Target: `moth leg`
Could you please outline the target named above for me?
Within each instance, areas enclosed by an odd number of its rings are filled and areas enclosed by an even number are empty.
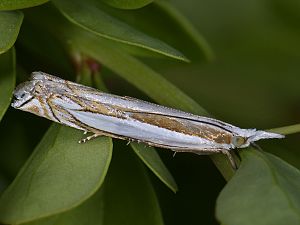
[[[100,133],[96,133],[98,134],[94,134],[92,135],[87,137],[80,140],[79,141],[80,145],[82,143],[86,143],[86,142],[91,140],[97,137],[102,136],[104,135]]]
[[[85,138],[83,138],[78,142],[80,143],[84,143],[97,137],[101,136],[114,137],[112,138],[126,139],[125,137],[119,136],[105,132],[106,131],[102,131],[96,130],[98,131],[89,131],[95,133],[94,134],[89,136]],[[88,131],[84,131],[84,134],[87,134],[88,132]]]
[[[227,156],[233,169],[236,170],[238,169],[237,164],[235,160],[230,151],[226,150],[221,150],[221,152]]]

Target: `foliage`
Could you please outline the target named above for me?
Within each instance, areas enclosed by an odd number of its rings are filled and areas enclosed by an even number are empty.
[[[268,31],[256,21],[266,16],[267,12],[257,15],[237,3],[234,7],[220,3],[219,8],[230,8],[233,14],[242,11],[237,20],[219,10],[213,16],[208,9],[216,9],[209,3],[199,2],[195,8],[192,0],[187,4],[174,2],[182,9],[177,9],[172,2],[161,0],[90,0],[86,1],[56,0],[48,1],[28,0],[16,1],[0,0],[0,131],[3,138],[0,164],[0,223],[9,224],[188,224],[215,224],[213,204],[216,198],[216,219],[222,224],[300,224],[300,154],[292,152],[293,146],[299,147],[298,139],[293,142],[292,138],[283,141],[284,147],[276,140],[263,143],[264,150],[277,154],[281,159],[270,153],[249,148],[241,152],[240,168],[235,173],[223,155],[211,155],[214,166],[207,163],[204,157],[179,153],[174,159],[167,151],[161,151],[136,143],[130,143],[131,149],[122,142],[115,141],[112,153],[112,139],[104,137],[79,145],[78,141],[82,136],[82,132],[55,124],[51,125],[40,142],[39,138],[49,126],[48,122],[28,114],[8,110],[16,80],[25,81],[31,71],[40,70],[104,90],[120,94],[149,98],[158,103],[201,115],[210,116],[203,106],[213,112],[218,112],[220,118],[236,121],[247,126],[271,126],[271,124],[299,122],[299,116],[293,121],[287,106],[299,101],[299,77],[293,74],[298,71],[299,50],[297,46],[300,33],[294,22],[298,8],[292,9],[291,0],[287,4],[277,1],[265,2],[273,16],[274,23],[268,24]],[[216,61],[210,63],[215,57],[206,40],[180,11],[185,11],[206,34],[216,50]],[[293,134],[300,131],[300,125],[296,125],[272,129],[283,134]],[[169,81],[176,83],[196,98],[194,100]],[[261,32],[267,32],[272,38],[265,40]],[[253,9],[264,8],[258,3],[253,3]],[[285,18],[286,12],[293,12],[292,17]],[[229,181],[221,191],[224,180]],[[284,6],[282,13],[277,5]],[[98,65],[96,71],[90,64]],[[247,116],[252,120],[241,120]],[[284,22],[278,26],[278,19]],[[223,175],[222,179],[215,168]],[[146,167],[153,173],[148,173]]]

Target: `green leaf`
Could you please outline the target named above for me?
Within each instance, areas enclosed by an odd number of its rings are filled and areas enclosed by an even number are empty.
[[[163,41],[174,47],[186,56],[193,61],[200,60],[209,60],[213,59],[213,54],[211,49],[207,42],[198,31],[185,16],[183,16],[181,12],[174,7],[171,2],[158,0],[149,5],[138,10],[119,10],[109,7],[102,8],[107,13],[116,18],[131,26]],[[161,55],[150,52],[143,49],[122,44],[121,47],[130,53],[138,56],[157,57],[161,56]],[[175,35],[169,35],[171,34],[177,34]]]
[[[0,122],[3,117],[6,111],[9,106],[13,93],[13,92],[15,85],[16,74],[15,51],[16,50],[12,49],[1,55],[0,56]]]
[[[62,74],[66,74],[70,75],[66,78],[74,79],[72,75],[74,72],[73,67],[67,54],[62,43],[57,40],[49,31],[48,27],[45,26],[46,17],[53,15],[48,15],[46,16],[43,10],[47,4],[45,6],[35,7],[35,9],[27,9],[25,15],[26,20],[23,22],[21,31],[18,38],[18,46],[20,50],[18,53],[19,59],[18,63],[25,65],[29,68],[38,68],[47,72],[58,71]],[[43,16],[43,21],[40,21],[42,25],[41,27],[36,25],[39,21],[36,21]],[[40,14],[36,16],[36,12],[40,12]]]
[[[132,143],[130,144],[134,151],[138,156],[148,167],[160,180],[174,192],[176,192],[178,189],[177,185],[173,177],[165,165],[156,151],[155,148],[136,143]]]
[[[49,0],[0,0],[0,10],[12,10],[25,8],[32,7],[43,4]]]
[[[241,225],[263,225],[300,224],[300,171],[273,155],[255,150],[242,151],[242,162],[234,177],[230,180],[220,194],[217,200],[216,215],[218,219],[222,224]]]
[[[103,137],[89,142],[85,144],[78,144],[78,140],[82,137],[82,132],[75,129],[54,124],[48,131],[44,137],[13,182],[3,194],[0,199],[0,222],[7,224],[18,224],[33,220],[65,211],[80,204],[96,192],[101,185],[105,177],[110,161],[112,153],[112,146],[111,139]]]
[[[23,19],[23,13],[18,11],[14,11],[10,12],[0,11],[0,22],[1,20],[0,27],[0,54],[6,51],[11,48],[14,44],[17,38]]]
[[[162,217],[159,206],[154,190],[143,166],[135,155],[130,151],[126,151],[126,149],[121,149],[115,152],[112,162],[105,184],[104,189],[106,201],[105,202],[105,219],[103,224],[126,225],[138,224],[149,225],[159,225],[163,224]]]
[[[154,3],[174,22],[178,28],[179,27],[182,31],[178,33],[185,33],[192,41],[200,51],[201,49],[202,53],[207,60],[212,60],[214,57],[213,51],[205,39],[185,16],[181,14],[181,12],[174,7],[169,1],[163,0],[158,0]],[[183,47],[183,49],[188,47],[189,46],[195,47],[194,46],[191,42],[187,47],[186,43]],[[193,48],[191,54],[195,54],[195,48]],[[185,41],[180,41],[183,42]]]
[[[145,169],[138,160],[131,152],[124,149],[114,151],[114,156],[104,183],[98,191],[89,199],[79,206],[69,211],[44,219],[35,221],[25,225],[84,225],[104,225],[102,224],[125,225],[139,224],[146,225],[162,225],[163,223],[162,217],[159,206],[158,201]]]
[[[88,31],[105,38],[122,43],[130,45],[139,47],[145,49],[179,60],[188,61],[180,52],[161,41],[145,34],[139,31],[125,23],[108,14],[103,10],[104,6],[94,0],[83,1],[79,0],[69,1],[71,0],[55,0],[53,1],[56,6],[63,14],[68,19],[73,23]]]
[[[145,6],[154,1],[152,0],[102,0],[102,1],[111,6],[116,8],[125,9],[137,9]]]
[[[100,189],[92,196],[80,205],[66,212],[61,213],[53,216],[37,220],[27,223],[22,225],[62,225],[60,224],[67,225],[103,225],[105,207],[105,203],[103,187],[106,184],[104,183]]]

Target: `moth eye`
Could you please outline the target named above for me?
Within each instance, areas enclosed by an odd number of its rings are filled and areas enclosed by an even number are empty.
[[[246,139],[244,137],[238,136],[234,136],[232,139],[232,143],[235,147],[239,147],[246,143]]]
[[[24,92],[20,93],[16,93],[14,94],[14,98],[15,100],[19,100],[25,98],[26,97],[26,93]]]

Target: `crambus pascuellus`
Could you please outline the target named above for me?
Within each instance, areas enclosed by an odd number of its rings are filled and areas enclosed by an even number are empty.
[[[19,85],[14,92],[14,100],[11,105],[15,108],[30,112],[37,115],[74,128],[93,133],[93,135],[84,139],[83,142],[92,138],[103,135],[117,138],[143,142],[149,145],[159,147],[171,149],[177,152],[192,152],[198,154],[225,153],[234,164],[230,154],[230,150],[238,148],[243,148],[247,147],[252,143],[261,139],[278,138],[283,138],[283,135],[254,129],[243,129],[221,121],[211,118],[203,117],[129,97],[123,97],[101,92],[93,88],[85,86],[56,77],[42,72],[33,72],[30,80]]]

